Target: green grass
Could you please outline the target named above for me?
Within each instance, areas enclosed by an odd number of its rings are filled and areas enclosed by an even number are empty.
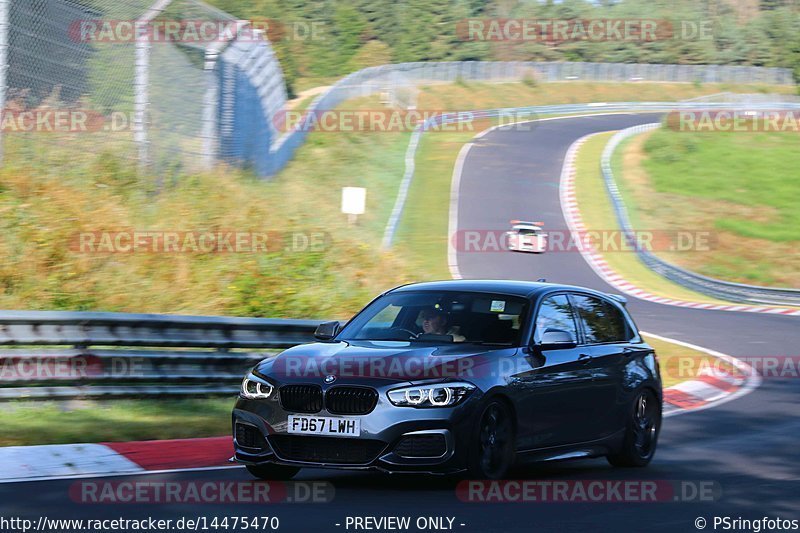
[[[69,402],[10,402],[0,405],[3,421],[0,431],[0,446],[100,442],[208,437],[230,434],[230,415],[235,400],[230,398],[190,399],[157,399],[116,400]]]
[[[771,221],[760,221],[722,214],[714,221],[717,228],[745,237],[764,239],[775,242],[800,241],[800,180],[796,179],[800,165],[800,137],[795,133],[687,133],[661,129],[648,139],[644,147],[647,158],[644,165],[657,192],[683,196],[687,202],[697,199],[728,202],[746,206],[763,206],[775,212]]]
[[[404,213],[399,225],[395,243],[396,250],[411,265],[413,280],[448,279],[450,275],[447,265],[447,241],[450,189],[454,164],[461,147],[482,129],[493,124],[487,123],[472,132],[448,133],[437,132],[423,135],[417,154],[415,174],[408,196]],[[564,103],[650,100],[668,101],[727,91],[734,92],[791,92],[791,88],[715,84],[699,87],[689,84],[613,84],[582,82],[539,84],[533,86],[523,83],[493,84],[462,82],[448,85],[433,85],[422,88],[418,96],[418,108],[443,110],[480,109],[533,105],[546,105]]]
[[[13,309],[90,310],[315,318],[348,317],[379,292],[408,281],[449,278],[446,254],[450,186],[454,162],[461,147],[477,132],[425,134],[417,158],[417,170],[393,251],[383,253],[377,249],[402,176],[409,133],[312,133],[289,165],[270,182],[259,180],[247,172],[223,167],[207,173],[180,173],[158,190],[156,176],[137,176],[120,153],[131,147],[129,141],[98,143],[87,137],[63,139],[49,135],[47,143],[37,144],[38,138],[5,138],[6,158],[0,173],[0,308]],[[63,410],[64,403],[3,403],[3,423],[0,445],[44,443],[171,438],[227,434],[231,400],[123,400],[87,403],[80,409]],[[282,248],[268,254],[92,255],[72,253],[69,244],[76,232],[127,229],[192,231],[210,229],[294,232],[327,231],[332,240],[322,251],[297,253]],[[654,84],[465,84],[423,87],[418,104],[419,109],[469,109],[595,101],[684,98],[738,88],[731,87]],[[367,186],[367,212],[352,228],[340,212],[341,188],[345,186]],[[377,109],[377,97],[348,102],[347,107]],[[596,171],[601,144],[583,165]],[[644,269],[641,278],[655,275]]]
[[[670,342],[643,335],[644,340],[655,349],[659,362],[661,372],[663,388],[667,388],[673,386],[683,381],[690,379],[696,375],[696,371],[700,366],[699,361],[710,361],[715,362],[712,358],[704,353]],[[685,365],[687,360],[694,364],[692,365]],[[684,364],[681,365],[682,360]]]
[[[534,86],[523,83],[509,83],[501,84],[470,82],[425,86],[419,94],[417,108],[422,109],[443,109],[447,110],[468,109],[482,109],[498,107],[576,103],[633,101],[675,101],[723,92],[739,92],[744,93],[767,92],[794,94],[795,87],[776,87],[753,85],[706,84],[699,87],[686,83],[638,83],[620,84],[596,82],[570,81],[571,82],[541,83]]]
[[[800,195],[800,182],[795,178],[800,161],[800,137],[795,133],[692,133],[661,129],[642,137],[633,139],[619,149],[614,160],[616,175],[633,223],[636,228],[693,229],[708,231],[712,235],[711,248],[683,252],[658,252],[667,260],[705,275],[739,282],[770,286],[800,287],[800,267],[796,259],[796,249],[800,239],[800,212],[797,208]]]
[[[6,160],[0,171],[0,255],[0,307],[22,309],[93,310],[290,317],[349,316],[376,293],[408,281],[446,277],[447,210],[453,162],[462,145],[472,134],[431,133],[424,136],[417,160],[417,172],[398,234],[398,246],[387,254],[378,247],[404,171],[404,157],[410,133],[317,133],[312,133],[291,163],[270,182],[257,180],[247,172],[222,167],[207,173],[180,172],[158,191],[155,176],[136,176],[129,162],[118,155],[131,145],[120,138],[119,145],[98,143],[95,137],[46,138],[6,136]],[[69,245],[77,232],[128,230],[202,231],[210,228],[304,233],[326,231],[330,239],[324,250],[301,253],[280,249],[268,254],[143,254],[89,255],[72,252]],[[419,109],[470,109],[594,100],[687,97],[734,87],[655,84],[608,85],[577,82],[530,86],[523,83],[438,85],[420,89]],[[362,186],[367,188],[367,211],[354,227],[349,226],[340,211],[341,187]],[[347,108],[380,109],[378,96],[346,102]]]
[[[119,442],[137,440],[178,439],[222,436],[230,434],[230,415],[234,402],[234,397],[199,399],[80,400],[65,402],[46,402],[14,401],[0,404],[0,415],[3,419],[0,435],[0,446],[22,446],[29,445],[104,442]],[[665,388],[686,379],[674,371],[681,357],[703,357],[698,352],[670,343],[646,337],[646,341],[655,348],[659,358]]]
[[[452,174],[456,158],[462,146],[474,136],[476,132],[444,133],[431,133],[422,136],[416,159],[417,163],[414,178],[410,188],[405,210],[398,229],[396,241],[396,248],[401,255],[410,258],[420,280],[450,279],[450,274],[447,263],[447,243],[449,228],[449,205]]]
[[[601,174],[599,163],[603,149],[614,133],[610,132],[595,135],[588,139],[578,152],[576,159],[576,196],[583,222],[588,229],[608,231],[618,229],[619,226]],[[649,269],[640,261],[635,253],[628,251],[606,251],[602,253],[611,268],[636,286],[658,296],[693,301],[713,303],[725,303],[688,290],[660,276]]]
[[[54,143],[41,146],[36,159],[28,160],[29,146],[7,139],[6,165],[0,171],[0,255],[0,308],[18,309],[85,310],[312,318],[348,317],[377,293],[408,280],[401,260],[392,254],[375,253],[396,192],[408,134],[322,133],[311,136],[294,161],[271,182],[257,180],[245,172],[222,168],[209,173],[182,175],[156,193],[154,176],[135,176],[127,162],[112,153],[77,152],[78,146]],[[218,230],[276,232],[282,237],[269,253],[86,254],[70,247],[79,232],[148,230],[179,231]],[[367,186],[367,213],[351,228],[340,210],[342,186]],[[327,243],[322,249],[294,251],[290,246],[293,234],[302,237],[314,233],[327,234]]]
[[[230,416],[235,398],[219,398],[191,399],[81,400],[65,402],[46,402],[14,401],[0,404],[0,415],[3,419],[0,435],[0,446],[22,446],[29,445],[104,442],[119,442],[137,440],[178,439],[222,436],[230,434]],[[681,357],[700,358],[702,354],[675,344],[645,337],[646,341],[655,348],[659,358],[665,388],[688,378],[675,372]]]

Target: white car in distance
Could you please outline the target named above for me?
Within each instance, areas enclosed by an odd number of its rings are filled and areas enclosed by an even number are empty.
[[[507,232],[508,240],[508,249],[512,251],[534,253],[544,253],[547,248],[547,234],[543,229],[543,222],[533,222],[517,220],[511,220],[512,229]]]

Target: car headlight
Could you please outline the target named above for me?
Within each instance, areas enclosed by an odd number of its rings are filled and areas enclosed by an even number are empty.
[[[241,385],[240,396],[247,399],[268,399],[274,391],[273,385],[258,377],[249,372],[243,380]]]
[[[465,382],[455,382],[451,383],[444,383],[406,387],[395,389],[388,392],[388,397],[391,403],[396,406],[421,407],[446,407],[456,405],[469,395],[470,392],[476,388],[473,384]]]

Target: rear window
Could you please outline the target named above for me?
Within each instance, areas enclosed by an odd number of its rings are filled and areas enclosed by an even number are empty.
[[[579,318],[583,326],[586,342],[590,344],[620,342],[625,342],[631,339],[631,333],[628,327],[627,322],[623,314],[616,306],[602,299],[585,295],[573,294],[571,296]]]

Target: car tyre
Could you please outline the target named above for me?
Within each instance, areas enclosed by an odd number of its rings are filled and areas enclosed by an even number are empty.
[[[629,412],[623,443],[619,451],[607,456],[609,463],[618,467],[643,467],[648,465],[654,456],[661,425],[662,413],[661,406],[654,392],[649,389],[642,389],[636,396]]]
[[[265,464],[255,465],[245,465],[250,474],[257,478],[265,480],[273,480],[277,481],[284,480],[288,480],[294,477],[300,470],[301,468],[289,466],[270,463]]]
[[[514,462],[514,430],[512,416],[509,409],[504,402],[497,400],[492,400],[483,408],[473,431],[467,471],[468,475],[474,479],[501,479],[505,477]]]

